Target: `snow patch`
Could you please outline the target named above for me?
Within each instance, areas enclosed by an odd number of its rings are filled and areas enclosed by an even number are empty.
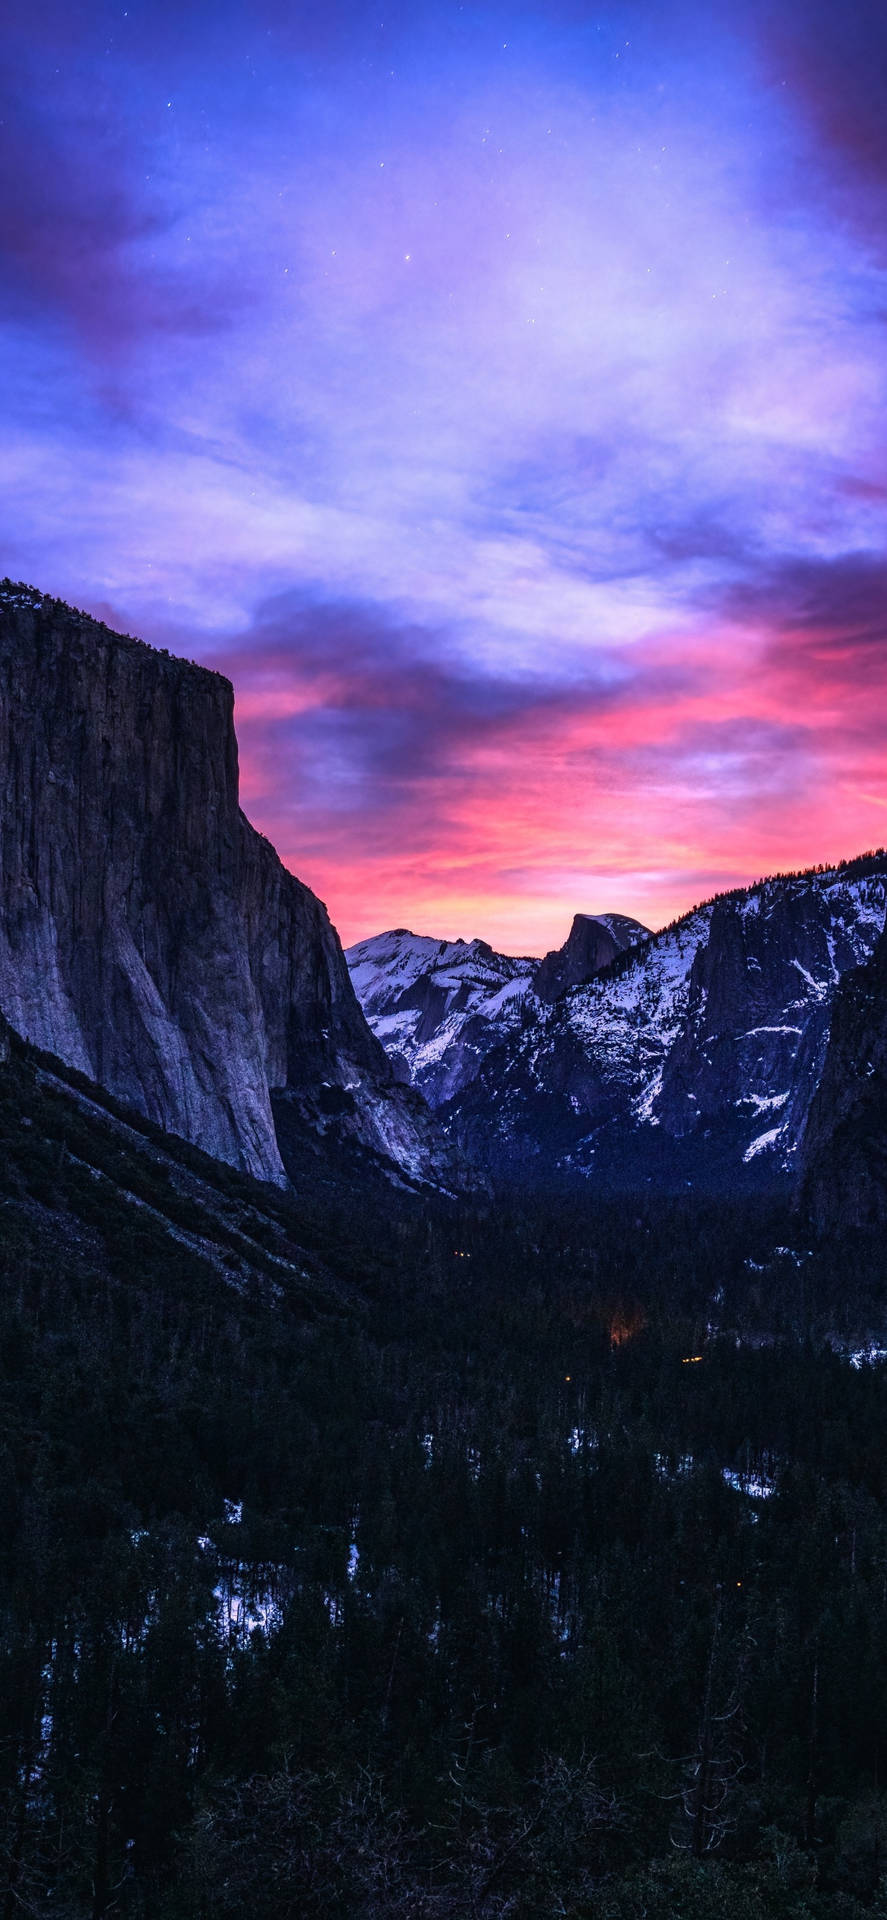
[[[722,1468],[722,1476],[727,1485],[753,1499],[765,1499],[770,1497],[775,1489],[775,1481],[760,1474],[742,1473],[732,1468]]]
[[[743,1154],[743,1160],[746,1164],[762,1152],[772,1149],[780,1137],[781,1128],[773,1128],[759,1135],[752,1141]]]

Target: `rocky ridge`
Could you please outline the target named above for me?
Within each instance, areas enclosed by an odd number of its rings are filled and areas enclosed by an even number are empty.
[[[573,985],[587,980],[647,930],[626,916],[576,914],[567,943],[542,959],[497,954],[484,940],[446,942],[398,928],[356,944],[345,952],[352,980],[369,1024],[388,1052],[398,1076],[418,1087],[431,1105],[436,1107],[457,1096],[476,1076],[487,1053],[524,1024],[540,1000],[550,1005]]]
[[[536,993],[527,962],[467,1063],[464,1029],[451,1039],[443,1022],[430,1039],[437,1056],[423,1083],[450,1131],[476,1161],[504,1173],[594,1177],[626,1184],[660,1179],[672,1184],[703,1177],[717,1184],[789,1176],[795,1171],[811,1102],[823,1073],[833,1001],[841,979],[869,959],[883,926],[887,896],[887,856],[879,852],[831,869],[773,878],[708,901],[662,932],[637,941],[581,984],[566,987],[550,1005]],[[568,944],[550,970],[556,986],[567,973]],[[376,1029],[384,1039],[383,1019],[395,1024],[406,1016],[399,1010],[377,1018]],[[421,1048],[414,1048],[411,1071],[422,1071]],[[602,950],[592,921],[591,946]]]
[[[447,1180],[454,1171],[419,1096],[396,1083],[390,1063],[362,1017],[337,937],[322,903],[288,871],[240,811],[232,687],[221,675],[157,651],[28,588],[5,582],[0,589],[0,1009],[16,1031],[180,1137],[262,1180],[285,1181],[271,1092],[317,1133],[331,1132],[385,1158],[412,1180]]]
[[[854,1227],[883,1229],[887,1222],[887,936],[884,932],[868,962],[845,975],[836,994],[823,1073],[810,1108],[802,1146],[804,1199],[818,1225],[828,1228]]]

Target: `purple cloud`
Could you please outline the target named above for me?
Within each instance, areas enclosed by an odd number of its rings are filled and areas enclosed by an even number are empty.
[[[121,625],[227,667],[236,683],[248,808],[339,910],[407,918],[456,912],[515,947],[552,944],[578,900],[668,918],[693,874],[739,877],[870,839],[883,782],[877,748],[887,516],[882,178],[887,177],[880,75],[887,30],[871,0],[854,9],[622,0],[604,17],[573,0],[470,7],[228,0],[130,9],[99,0],[29,11],[12,0],[0,132],[0,256],[8,422],[1,484],[6,570],[84,604],[117,609]]]

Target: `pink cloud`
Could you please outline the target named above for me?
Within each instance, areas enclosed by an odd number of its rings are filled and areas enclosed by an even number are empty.
[[[753,595],[710,626],[637,645],[617,680],[599,655],[572,683],[468,673],[438,636],[392,626],[367,609],[278,606],[238,648],[216,662],[235,677],[245,808],[296,871],[324,896],[346,942],[392,924],[415,923],[421,930],[482,935],[509,948],[542,949],[561,937],[575,908],[620,909],[659,925],[704,893],[772,870],[851,852],[879,838],[879,793],[885,774],[879,702],[872,702],[874,679],[859,678],[860,651],[883,680],[882,656],[861,615],[856,638],[810,624],[804,597],[771,580],[771,619]],[[825,577],[817,583],[820,601],[837,588]]]

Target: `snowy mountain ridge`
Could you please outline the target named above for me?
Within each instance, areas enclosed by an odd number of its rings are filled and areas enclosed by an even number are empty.
[[[410,988],[398,998],[377,981],[376,1012],[364,997],[367,975],[354,968],[355,949],[347,956],[358,993],[378,1036],[434,1106],[443,1107],[448,1128],[476,1160],[511,1170],[525,1162],[542,1171],[652,1178],[718,1164],[719,1178],[780,1176],[793,1170],[825,1059],[834,994],[845,973],[868,962],[885,923],[887,855],[879,852],[836,867],[769,879],[707,901],[661,932],[643,937],[587,978],[548,1003],[533,990],[533,963],[494,955],[480,942],[439,948],[437,965],[420,974],[416,954]],[[381,962],[381,938],[362,947],[365,968],[372,948]],[[577,915],[571,937],[587,937]]]
[[[352,982],[370,1026],[387,1051],[398,1076],[415,1084],[433,1107],[449,1099],[473,1072],[483,1053],[522,1020],[524,1003],[539,964],[537,958],[500,955],[482,940],[446,942],[399,929],[363,941],[345,952]]]

